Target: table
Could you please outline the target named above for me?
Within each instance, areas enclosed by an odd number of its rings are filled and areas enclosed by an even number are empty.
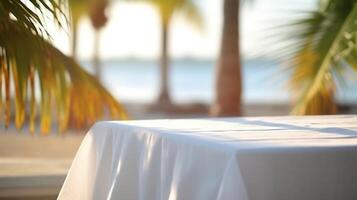
[[[92,127],[84,139],[73,162],[60,193],[58,199],[78,199],[167,200],[269,200],[357,200],[357,116],[319,116],[305,117],[278,117],[232,118],[187,119],[177,120],[117,121],[98,122]]]

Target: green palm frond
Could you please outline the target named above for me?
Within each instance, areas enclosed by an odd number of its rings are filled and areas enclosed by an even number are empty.
[[[45,0],[32,0],[26,3],[22,1],[14,0],[10,0],[6,1],[1,1],[0,6],[0,14],[3,20],[9,18],[9,15],[21,25],[24,27],[26,27],[38,35],[40,34],[43,35],[48,34],[44,27],[44,19],[40,16],[47,12],[52,15],[57,23],[60,24],[60,16],[62,13],[60,6],[61,1],[59,0],[43,1]],[[32,10],[29,5],[30,3],[33,8]]]
[[[295,45],[286,46],[284,49],[293,69],[293,76],[290,83],[295,91],[299,91],[299,98],[295,107],[292,112],[295,114],[328,114],[336,112],[334,96],[336,88],[336,79],[343,79],[343,68],[347,66],[357,69],[356,64],[357,55],[356,52],[357,11],[356,0],[326,0],[321,1],[319,10],[310,12],[302,18],[295,21],[283,27],[282,31],[285,31],[284,35],[288,40],[296,40]]]
[[[12,107],[11,100],[13,95],[15,107],[14,112],[15,114],[14,119],[16,128],[22,128],[26,118],[29,122],[30,131],[34,132],[36,127],[35,125],[37,113],[40,117],[40,128],[43,133],[50,132],[52,125],[52,120],[57,122],[59,131],[64,131],[67,127],[70,120],[75,127],[86,125],[93,122],[105,114],[109,114],[113,117],[119,119],[124,119],[127,117],[125,112],[121,105],[97,82],[95,78],[82,69],[73,59],[63,54],[44,39],[48,33],[41,18],[41,13],[50,12],[57,23],[61,23],[60,18],[61,11],[59,1],[49,0],[31,0],[32,5],[24,4],[20,1],[0,1],[0,52],[0,113],[4,114],[4,123],[7,128],[11,122],[12,116]],[[37,112],[37,102],[41,103]]]

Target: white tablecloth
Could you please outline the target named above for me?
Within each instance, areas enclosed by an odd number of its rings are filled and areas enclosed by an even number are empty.
[[[97,199],[146,200],[247,200],[357,200],[357,116],[319,116],[317,117],[296,117],[203,119],[131,121],[121,122],[99,122],[94,125],[84,139],[70,169],[58,199],[75,200]]]

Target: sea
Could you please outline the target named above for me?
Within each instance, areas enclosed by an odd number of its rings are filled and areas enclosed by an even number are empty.
[[[156,100],[159,90],[159,70],[158,61],[152,60],[130,59],[123,59],[121,60],[105,60],[101,62],[102,78],[101,76],[102,83],[119,101],[130,103],[150,103]],[[295,93],[290,90],[288,81],[292,73],[284,63],[273,59],[261,58],[252,58],[242,60],[243,94],[243,100],[245,103],[260,104],[282,104],[291,102]],[[215,93],[215,70],[216,62],[212,60],[182,59],[172,60],[170,67],[170,83],[169,85],[171,97],[175,103],[205,103],[209,104],[214,101]],[[357,103],[357,73],[351,72],[344,79],[344,84],[338,84],[337,89],[337,101],[343,104],[353,104]],[[90,61],[82,61],[81,63],[91,74],[94,71]]]

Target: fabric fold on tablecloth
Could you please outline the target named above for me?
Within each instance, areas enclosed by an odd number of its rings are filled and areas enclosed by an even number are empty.
[[[238,181],[243,180],[240,176],[235,152],[203,144],[198,145],[190,140],[177,140],[176,136],[168,135],[152,134],[152,132],[144,129],[128,126],[121,126],[120,130],[113,126],[104,125],[104,123],[96,123],[88,133],[78,153],[80,155],[86,149],[92,149],[92,156],[77,156],[67,176],[77,178],[67,178],[66,183],[68,189],[63,189],[58,198],[71,197],[70,199],[109,199],[170,200],[183,199],[228,200],[238,196],[242,200],[247,200],[244,184]],[[82,182],[82,186],[68,184]],[[73,192],[80,187],[82,192]],[[86,161],[85,157],[92,158]],[[89,177],[83,174],[90,173]]]

